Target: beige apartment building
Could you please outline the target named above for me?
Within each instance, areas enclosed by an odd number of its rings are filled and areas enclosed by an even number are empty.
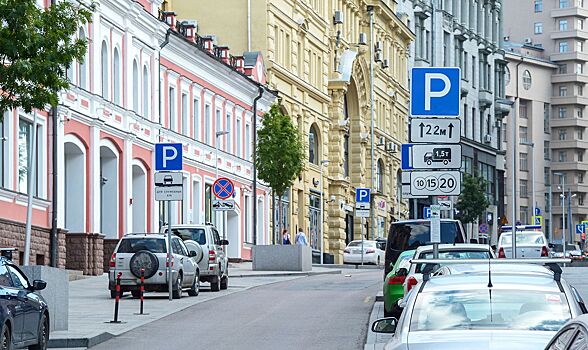
[[[324,231],[324,250],[333,255],[335,263],[341,263],[344,246],[351,240],[360,238],[362,230],[360,218],[354,218],[355,188],[362,187],[374,188],[372,199],[375,221],[368,219],[364,232],[367,238],[384,237],[390,221],[407,217],[407,206],[399,197],[400,144],[407,142],[408,87],[407,48],[414,36],[407,26],[396,14],[396,1],[364,0],[255,0],[237,2],[232,0],[169,0],[164,3],[165,11],[175,11],[180,19],[197,20],[199,36],[214,33],[219,42],[229,45],[234,52],[262,51],[267,71],[267,80],[270,87],[278,91],[284,111],[293,118],[305,137],[308,157],[304,173],[283,198],[283,220],[292,234],[301,228],[306,232],[313,249],[320,250],[321,227]],[[370,62],[373,58],[374,76],[374,138],[371,137],[371,91]],[[370,15],[373,16],[373,44],[377,52],[372,58],[370,46]],[[324,216],[321,220],[321,191],[323,195]],[[342,56],[352,59],[344,59],[348,69],[340,67]]]
[[[588,218],[588,206],[586,200],[588,185],[585,181],[588,165],[584,159],[588,143],[584,138],[585,130],[588,125],[585,108],[588,103],[588,98],[584,91],[588,76],[586,64],[588,60],[588,48],[585,43],[588,38],[588,6],[584,0],[526,0],[524,1],[504,1],[504,42],[519,43],[545,50],[545,57],[557,65],[551,77],[551,153],[552,165],[550,178],[553,192],[552,215],[552,223],[554,234],[557,228],[561,235],[562,223],[562,203],[560,195],[563,187],[565,195],[566,221],[567,232],[573,233],[575,225]],[[579,235],[571,234],[573,241],[579,241]],[[522,78],[532,82],[533,75]],[[572,212],[570,218],[568,208]]]

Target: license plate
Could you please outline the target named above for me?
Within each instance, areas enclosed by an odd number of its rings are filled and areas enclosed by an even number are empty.
[[[352,252],[352,254],[361,254],[361,250],[359,249],[354,249],[350,252]]]

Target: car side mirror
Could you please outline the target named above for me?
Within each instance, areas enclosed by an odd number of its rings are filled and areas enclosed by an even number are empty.
[[[46,288],[47,284],[45,281],[39,280],[34,280],[32,284],[32,289],[33,291],[42,290]]]
[[[390,317],[388,318],[384,318],[376,320],[372,325],[372,328],[371,328],[374,333],[386,333],[391,334],[395,333],[396,325],[397,327],[397,322],[396,318]]]
[[[189,252],[189,257],[196,257],[198,255],[196,251],[192,250]]]
[[[229,241],[225,239],[223,239],[220,241],[220,245],[227,246],[225,245],[229,245]]]
[[[404,277],[408,275],[408,270],[405,268],[400,268],[396,271],[395,276],[401,277],[405,276]]]

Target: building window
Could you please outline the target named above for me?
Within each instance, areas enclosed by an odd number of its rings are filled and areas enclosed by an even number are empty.
[[[559,42],[559,52],[562,53],[566,53],[568,50],[568,42],[566,41],[561,41],[563,42]]]
[[[558,74],[567,74],[567,64],[563,63],[565,64],[558,64]]]
[[[376,191],[379,193],[383,193],[383,191],[384,185],[383,187],[384,179],[384,175],[383,171],[384,167],[383,161],[381,159],[377,161],[376,168]]]
[[[449,68],[450,64],[450,50],[449,52],[450,44],[450,34],[446,32],[444,32],[443,48],[444,62],[444,66]]]
[[[210,184],[206,184],[205,187],[205,223],[213,222],[212,198],[212,185]]]
[[[121,71],[119,51],[118,48],[115,48],[113,58],[113,96],[113,102],[116,104],[120,104],[121,100],[120,96],[121,92]]]
[[[577,181],[579,184],[583,184],[584,183],[583,179],[584,177],[583,173],[578,173],[577,176]]]
[[[544,141],[544,159],[546,160],[550,160],[550,141]]]
[[[578,19],[577,22],[577,29],[582,30],[584,30],[584,20],[582,19]]]
[[[567,133],[566,129],[559,129],[559,140],[561,141],[565,141],[567,138]]]
[[[584,111],[583,107],[579,107],[577,110],[577,117],[579,118],[583,118],[583,109]]]
[[[520,142],[523,143],[527,143],[528,141],[528,128],[526,127],[520,126],[519,128],[519,132]]]
[[[544,133],[550,133],[550,108],[551,108],[549,103],[544,103]]]
[[[563,119],[567,117],[567,107],[559,107],[558,111],[558,115],[560,119]]]
[[[475,56],[472,56],[471,68],[472,80],[472,85],[475,89],[476,83],[475,75],[476,76],[475,70],[476,64],[476,60]]]
[[[531,86],[532,80],[529,70],[525,70],[523,73],[523,86],[525,90],[529,90]]]
[[[183,135],[189,136],[188,123],[188,103],[187,98],[188,98],[187,94],[183,93],[182,92],[181,99],[181,115],[182,129],[181,131]]]
[[[559,95],[560,97],[564,97],[567,96],[567,87],[565,86],[560,86],[559,89]]]
[[[583,140],[583,129],[579,129],[578,131],[577,129],[577,139],[579,140]]]
[[[520,196],[524,198],[527,197],[528,197],[528,181],[526,180],[521,179],[519,188],[520,190]]]
[[[425,35],[425,31],[424,18],[419,16],[415,20],[415,32],[416,36],[415,41],[415,53],[417,58],[424,59],[426,50],[425,46],[426,44]]]
[[[133,60],[132,82],[133,86],[132,96],[133,98],[132,103],[133,111],[138,114],[139,112],[139,75],[137,61]]]
[[[520,100],[519,107],[519,114],[520,118],[528,118],[527,113],[527,101],[525,100]]]
[[[319,163],[319,144],[318,133],[314,124],[310,129],[309,136],[309,161],[310,163],[318,165]]]
[[[559,20],[559,31],[567,31],[568,29],[568,21],[566,20]]]
[[[219,137],[216,136],[216,132],[218,132],[222,131],[221,111],[220,109],[216,109],[215,114],[215,147],[219,147]]]
[[[28,193],[29,160],[33,155],[31,151],[31,140],[33,136],[33,123],[24,119],[19,119],[18,146],[18,192],[24,193]],[[38,190],[39,154],[38,150],[39,148],[39,129],[37,129],[36,152],[35,157],[36,163],[35,170],[33,174],[33,196],[38,196]]]
[[[534,25],[534,33],[537,34],[542,34],[543,32],[543,27],[542,22],[536,22]]]
[[[150,95],[149,84],[149,79],[148,70],[146,66],[144,66],[143,69],[143,115],[145,118],[149,118],[149,104],[151,99]]]
[[[567,8],[569,5],[568,0],[559,0],[559,8]]]
[[[205,136],[205,143],[209,145],[211,145],[212,126],[211,121],[211,109],[210,105],[206,104],[205,107],[205,120],[204,124],[205,130],[204,128]]]
[[[505,68],[505,73],[504,77],[505,81],[505,85],[509,85],[509,84],[511,80],[511,74],[509,69],[506,65]]]
[[[558,161],[561,162],[567,162],[567,152],[565,151],[559,151],[558,156]]]
[[[343,164],[344,176],[348,178],[350,174],[349,171],[349,134],[345,134],[344,136],[343,143]]]
[[[577,44],[577,51],[579,52],[583,52],[583,50],[584,42],[582,41],[578,41]]]
[[[520,169],[522,171],[528,171],[528,160],[527,153],[519,153],[519,157]]]
[[[169,87],[169,93],[168,97],[169,101],[168,100],[169,108],[169,128],[174,131],[177,131],[177,123],[176,108],[176,104],[175,106],[176,101],[175,88],[171,87]]]
[[[543,11],[543,5],[542,0],[535,0],[534,3],[534,10],[537,14],[538,13]]]
[[[237,118],[236,123],[236,132],[235,130],[236,136],[236,152],[238,157],[242,157],[242,134],[241,136],[242,130],[242,123],[240,118]]]
[[[193,102],[193,121],[194,125],[193,138],[196,140],[200,141],[201,139],[201,132],[200,127],[201,123],[200,116],[200,100],[198,99],[194,99]]]
[[[251,141],[251,137],[250,124],[246,124],[245,133],[245,157],[247,160],[251,160],[251,145],[252,147]]]
[[[519,215],[520,213],[520,220],[522,224],[528,224],[530,223],[529,218],[529,211],[527,206],[521,206],[519,210],[520,210]]]
[[[87,51],[86,53],[83,60],[79,62],[78,69],[78,79],[79,77],[78,85],[83,89],[87,89],[87,66],[89,58],[89,54]],[[86,38],[85,32],[81,27],[79,30],[79,35],[78,35],[80,40],[85,40]]]
[[[549,183],[550,185],[550,168],[548,167],[544,167],[544,184],[548,185]]]
[[[231,153],[233,148],[232,145],[232,140],[233,136],[232,131],[231,125],[232,127],[231,115],[227,113],[225,117],[226,118],[224,131],[227,132],[226,137],[225,135],[226,152]]]
[[[102,72],[101,87],[102,97],[107,100],[109,96],[108,92],[109,90],[109,81],[108,76],[109,78],[108,69],[108,51],[106,42],[103,41],[101,51],[101,74]]]
[[[583,160],[584,150],[579,150],[578,152],[577,150],[577,155],[578,161],[582,162]]]

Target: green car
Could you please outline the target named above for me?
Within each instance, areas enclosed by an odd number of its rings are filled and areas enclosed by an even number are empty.
[[[392,267],[392,270],[386,275],[383,286],[384,308],[384,317],[394,317],[398,318],[400,316],[401,310],[397,305],[398,300],[404,297],[404,289],[403,285],[410,266],[409,260],[413,258],[416,250],[408,250],[401,253],[396,262]]]

